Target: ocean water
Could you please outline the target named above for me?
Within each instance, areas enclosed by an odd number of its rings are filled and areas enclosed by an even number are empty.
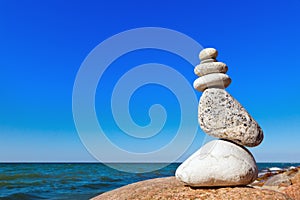
[[[110,190],[135,182],[152,178],[172,176],[174,175],[176,168],[180,165],[177,163],[171,164],[159,170],[148,173],[128,173],[115,170],[99,163],[26,163],[16,163],[12,164],[6,163],[0,163],[0,199],[20,199],[24,200],[35,199],[81,199],[85,200]],[[300,166],[300,163],[258,163],[259,170],[262,171],[272,167],[287,168],[291,166]],[[145,167],[157,164],[126,164],[126,167],[138,167]]]

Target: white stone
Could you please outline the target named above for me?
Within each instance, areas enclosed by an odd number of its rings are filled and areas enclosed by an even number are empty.
[[[221,73],[211,73],[213,74],[208,74],[199,78],[195,80],[193,85],[196,90],[203,92],[205,89],[210,88],[224,88],[228,87],[231,82],[231,80],[229,76],[225,74]]]
[[[206,63],[217,62],[217,60],[215,59],[205,59],[207,60],[203,60],[199,63],[201,64]]]
[[[207,62],[209,63],[205,63],[197,65],[194,69],[194,73],[199,76],[202,76],[213,73],[226,73],[228,69],[227,65],[225,63],[221,62]]]
[[[198,119],[200,126],[205,133],[214,137],[221,138],[233,141],[241,145],[252,147],[258,145],[262,142],[263,138],[263,132],[258,124],[245,109],[242,105],[227,92],[223,89],[214,88],[210,88],[205,90],[200,99],[198,111]],[[203,76],[205,77],[209,75]]]
[[[211,58],[216,59],[216,58],[218,55],[218,51],[216,49],[212,48],[206,48],[202,50],[199,55],[200,60],[211,59]]]
[[[255,160],[249,151],[245,148],[241,146],[235,144],[229,141],[221,140],[214,140],[206,144],[191,156],[178,167],[175,174],[176,178],[180,181],[190,186],[199,187],[224,186],[235,186],[246,185],[252,183],[256,179],[258,175],[258,171]]]

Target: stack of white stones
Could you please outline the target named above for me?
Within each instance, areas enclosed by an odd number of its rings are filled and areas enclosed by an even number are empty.
[[[257,166],[254,157],[244,146],[253,147],[259,145],[263,139],[263,132],[258,124],[243,107],[240,103],[224,90],[231,82],[230,77],[225,74],[228,69],[227,65],[222,62],[217,62],[216,58],[218,54],[217,50],[213,48],[206,48],[200,52],[199,56],[201,63],[195,67],[194,73],[200,77],[194,83],[194,88],[199,91],[203,92],[199,103],[198,114],[198,119],[200,126],[205,133],[219,139],[213,140],[202,147],[178,167],[175,174],[177,179],[188,185],[198,187],[225,186],[237,186],[250,184],[257,178],[258,172]]]

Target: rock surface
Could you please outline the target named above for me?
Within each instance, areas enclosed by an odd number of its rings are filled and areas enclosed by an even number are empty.
[[[300,200],[300,185],[298,184],[294,185],[289,186],[283,190],[283,193],[287,194],[290,197],[294,200]]]
[[[229,187],[210,189],[191,188],[182,184],[173,177],[168,177],[164,178],[160,178],[143,181],[125,186],[112,191],[107,192],[100,195],[92,199],[95,200],[109,200],[113,199],[124,200],[187,200],[222,200],[226,199],[235,200],[256,200],[267,199],[286,200],[291,199],[285,194],[274,191],[268,190],[257,189],[250,187],[235,187],[233,188]]]
[[[266,181],[264,185],[267,186],[287,186],[291,185],[291,181],[288,175],[284,173],[280,173],[282,174],[278,174],[273,176]]]
[[[228,70],[228,68],[226,64],[222,62],[208,62],[210,63],[205,63],[197,65],[194,69],[194,73],[199,76],[202,76],[213,73],[226,73]]]
[[[267,172],[262,173],[259,173],[259,177],[256,180],[256,181],[249,185],[253,186],[266,187],[270,187],[277,186],[277,188],[283,188],[289,186],[290,184],[297,185],[295,184],[300,184],[300,180],[297,178],[300,177],[300,167],[297,167],[293,168],[274,170],[269,170],[272,168],[269,168]]]
[[[201,97],[199,105],[198,114],[198,118],[200,126],[204,132],[211,136],[230,140],[242,145],[251,147],[259,145],[263,139],[263,132],[258,124],[250,115],[241,104],[228,93],[225,90],[216,88],[210,88],[205,90]]]
[[[177,179],[183,182],[188,185],[193,186],[229,186],[246,185],[252,183],[256,179],[258,174],[258,170],[254,159],[250,152],[244,148],[231,142],[223,140],[213,140],[202,147],[179,166],[176,171],[175,175]]]
[[[193,83],[195,89],[202,92],[208,88],[225,88],[229,86],[231,82],[231,80],[229,76],[225,74],[221,73],[211,73],[213,74],[208,74],[199,78],[194,81],[194,85]]]
[[[291,179],[292,184],[299,184],[300,186],[300,169],[298,170],[297,171],[297,172]]]

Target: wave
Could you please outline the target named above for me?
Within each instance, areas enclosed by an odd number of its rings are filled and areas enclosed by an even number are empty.
[[[22,193],[14,193],[16,194],[12,194],[4,197],[0,197],[1,200],[31,200],[46,199],[46,198],[39,196],[30,194]]]
[[[48,174],[41,174],[33,173],[31,174],[0,174],[0,180],[7,180],[7,181],[23,179],[38,179],[47,178],[54,177]]]
[[[121,179],[108,177],[106,176],[100,178],[101,181],[110,182],[119,182],[123,180]]]
[[[108,183],[92,183],[88,184],[82,185],[82,187],[87,188],[94,189],[98,189],[105,188],[113,186],[112,184]]]

